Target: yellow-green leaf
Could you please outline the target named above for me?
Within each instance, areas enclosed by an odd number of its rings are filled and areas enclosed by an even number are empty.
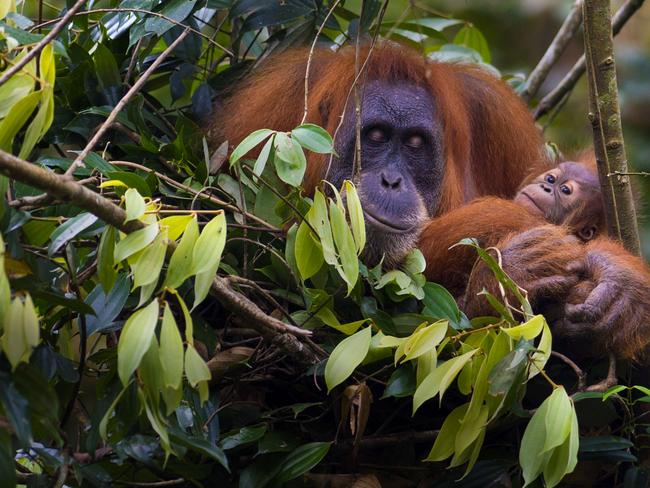
[[[355,243],[356,244],[357,254],[361,254],[366,242],[366,234],[365,223],[362,206],[356,189],[352,182],[345,180],[344,185],[348,215],[350,220],[351,228]]]
[[[205,299],[216,274],[225,245],[226,237],[226,223],[225,216],[222,212],[221,214],[213,218],[205,227],[199,236],[193,249],[192,268],[196,274],[195,281],[195,297],[193,307],[195,307]]]
[[[334,204],[330,204],[330,213],[332,233],[338,254],[341,267],[338,272],[347,284],[348,295],[350,294],[356,283],[359,276],[359,267],[355,244],[351,231],[346,222],[345,216],[339,207]]]
[[[545,419],[549,404],[548,397],[534,413],[525,430],[522,439],[519,454],[519,461],[526,486],[534,481],[542,471],[545,455],[542,450],[546,438]]]
[[[178,389],[182,384],[182,378],[184,363],[184,355],[182,339],[176,322],[168,304],[165,304],[160,335],[160,358],[162,366],[163,386],[173,389]]]
[[[544,367],[550,357],[552,349],[552,334],[547,322],[544,320],[543,329],[539,343],[536,348],[537,349],[533,354],[531,358],[533,363],[529,371],[529,378],[531,378],[539,373]]]
[[[479,349],[475,349],[459,356],[450,359],[438,367],[423,380],[416,390],[413,397],[413,414],[426,401],[432,398],[439,393],[441,401],[446,390],[466,363]]]
[[[159,225],[161,229],[167,228],[168,236],[170,240],[176,241],[181,235],[186,230],[187,226],[191,221],[196,219],[196,215],[188,214],[186,215],[177,215],[171,216],[164,218],[159,221]]]
[[[546,433],[544,445],[541,450],[544,452],[548,451],[564,443],[570,432],[572,419],[572,404],[564,388],[560,386],[553,391],[546,401],[549,404],[547,408],[544,422]]]
[[[159,305],[157,300],[153,300],[150,304],[134,313],[126,322],[119,337],[118,348],[118,373],[123,385],[127,385],[130,380],[131,376],[141,362],[142,358],[149,348],[154,335],[159,313]]]
[[[448,328],[448,323],[445,319],[424,327],[411,336],[404,346],[404,352],[405,356],[404,360],[409,360],[414,359],[426,353],[432,349],[437,347],[444,338]]]
[[[126,217],[125,222],[137,219],[144,215],[146,206],[144,198],[140,194],[135,188],[130,188],[126,190],[124,195],[125,201],[125,205]]]
[[[183,235],[180,242],[174,251],[170,260],[164,285],[170,288],[176,288],[182,284],[192,273],[192,257],[195,244],[199,235],[199,231],[197,217],[193,216],[185,228]]]
[[[455,441],[457,433],[460,428],[460,421],[464,416],[470,403],[466,403],[456,408],[446,417],[430,452],[425,461],[441,461],[451,456],[454,452]]]
[[[324,374],[327,387],[329,391],[349,377],[357,366],[362,362],[367,355],[371,340],[371,327],[367,327],[348,337],[339,343],[332,352],[327,361]]]
[[[133,272],[134,280],[133,289],[154,283],[158,280],[164,261],[167,245],[166,232],[161,232],[156,237],[152,243],[146,247],[135,263],[131,266]]]
[[[311,277],[317,273],[322,266],[324,261],[322,248],[316,237],[304,220],[298,228],[295,241],[295,254],[296,263],[300,276],[303,281]]]
[[[543,327],[546,322],[542,315],[536,315],[524,324],[509,328],[502,328],[503,331],[516,341],[523,337],[526,340],[531,340],[538,336],[542,331]]]
[[[138,252],[142,250],[154,240],[158,234],[159,228],[157,222],[144,228],[134,231],[118,242],[114,250],[114,261],[118,263]]]

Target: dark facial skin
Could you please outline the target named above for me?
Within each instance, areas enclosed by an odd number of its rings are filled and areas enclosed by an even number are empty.
[[[563,224],[569,218],[572,212],[579,211],[581,207],[586,208],[600,198],[599,183],[595,174],[579,163],[573,162],[565,162],[535,178],[532,182],[521,189],[515,197],[515,201],[519,203],[533,213],[541,215],[546,220],[554,224]],[[594,237],[596,229],[593,223],[583,228],[575,230],[583,240],[589,240]]]
[[[364,211],[368,236],[365,257],[368,262],[377,262],[384,256],[387,265],[394,265],[404,257],[404,253],[415,246],[422,223],[434,213],[439,201],[444,168],[441,129],[435,118],[435,109],[432,98],[423,88],[405,85],[393,85],[382,82],[373,82],[364,86],[362,104],[361,151],[361,168],[359,192]],[[345,120],[337,139],[336,149],[340,157],[333,162],[327,179],[339,187],[344,179],[352,177],[355,146],[355,115],[353,106],[347,109]]]

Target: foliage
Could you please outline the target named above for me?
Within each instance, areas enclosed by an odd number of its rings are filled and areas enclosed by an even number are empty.
[[[476,62],[497,74],[485,36],[471,23],[431,14],[384,20],[382,1],[334,2],[294,0],[282,3],[242,0],[175,1],[141,0],[109,1],[80,12],[42,49],[36,47],[65,12],[51,12],[52,19],[36,25],[30,3],[0,0],[0,77],[32,52],[32,60],[0,86],[0,148],[57,173],[65,172],[125,210],[123,226],[112,226],[87,209],[41,196],[38,189],[2,176],[0,287],[0,469],[3,485],[109,486],[113,484],[167,481],[181,485],[261,487],[296,483],[309,471],[341,473],[375,460],[372,442],[402,463],[426,462],[424,474],[441,486],[483,484],[505,477],[554,486],[583,459],[626,464],[625,486],[642,486],[644,474],[631,451],[636,420],[619,419],[612,406],[650,401],[650,390],[620,386],[605,393],[567,393],[573,379],[562,364],[549,366],[552,338],[545,318],[533,315],[525,296],[484,249],[476,250],[520,305],[516,312],[491,295],[497,317],[468,320],[446,289],[425,280],[423,254],[413,250],[399,269],[368,268],[360,258],[366,241],[363,213],[354,184],[347,180],[340,189],[323,182],[310,197],[300,190],[306,167],[305,151],[334,154],[332,137],[320,127],[305,123],[286,133],[268,128],[255,132],[233,149],[226,166],[227,147],[209,148],[200,125],[212,116],[211,99],[260,57],[312,39],[323,23],[320,41],[334,46],[353,41],[357,35],[381,36],[417,47],[434,60]],[[606,411],[622,424],[619,432],[579,439],[580,404]],[[228,311],[209,294],[223,285],[241,301],[255,305],[268,320],[270,329]],[[381,432],[441,429],[427,439],[429,454],[413,447],[396,454],[396,437],[382,445]],[[126,93],[172,42],[186,35],[132,97]],[[293,333],[316,356],[300,357],[286,337]],[[104,121],[119,103],[126,102],[109,128]],[[99,130],[106,132],[97,148],[86,145]],[[449,459],[450,473],[432,463]],[[74,160],[84,148],[90,151],[82,161]]]

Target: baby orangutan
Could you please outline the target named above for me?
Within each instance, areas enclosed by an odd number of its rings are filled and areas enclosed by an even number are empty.
[[[604,211],[598,177],[595,168],[584,162],[567,161],[540,175],[519,190],[514,200],[531,213],[539,216],[549,223],[567,226],[575,236],[586,242],[601,234],[605,227]]]

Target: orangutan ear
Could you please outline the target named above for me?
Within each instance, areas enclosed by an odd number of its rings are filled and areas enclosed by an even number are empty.
[[[595,226],[588,226],[583,228],[578,231],[578,237],[584,241],[588,241],[594,238],[596,234],[597,230]]]

